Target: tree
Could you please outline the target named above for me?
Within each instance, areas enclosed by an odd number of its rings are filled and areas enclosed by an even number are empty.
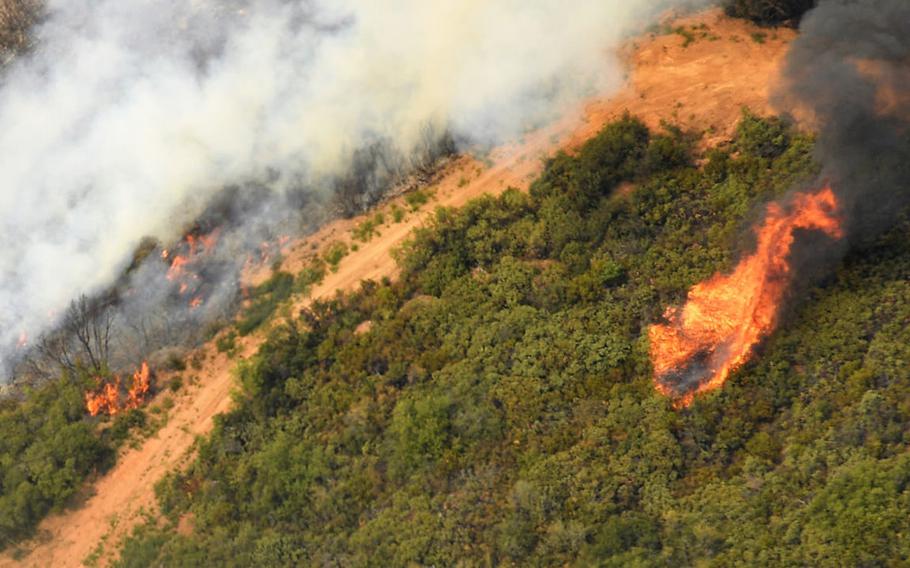
[[[89,298],[83,294],[79,299],[71,302],[62,323],[58,329],[47,334],[40,339],[35,350],[27,359],[27,368],[36,376],[43,379],[54,377],[62,370],[74,373],[83,368],[93,374],[108,369],[111,341],[111,332],[114,320],[114,312],[111,308],[111,301],[104,298]]]

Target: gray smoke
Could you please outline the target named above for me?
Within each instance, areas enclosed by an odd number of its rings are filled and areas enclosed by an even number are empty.
[[[260,238],[279,222],[293,230],[314,220],[306,211],[287,214],[296,193],[324,195],[348,182],[352,167],[367,186],[369,204],[389,181],[419,162],[444,131],[457,140],[488,144],[510,138],[593,93],[618,88],[623,74],[613,49],[630,33],[678,0],[611,0],[568,3],[557,0],[471,0],[467,1],[273,0],[49,0],[43,23],[35,30],[34,49],[8,66],[0,80],[0,296],[0,370],[17,351],[15,344],[27,335],[30,345],[58,322],[72,300],[82,294],[97,295],[121,277],[144,236],[171,243],[187,230],[226,186],[266,186],[273,195],[252,210],[252,229],[235,229],[230,250]],[[160,263],[132,272],[132,285],[143,288],[119,298],[149,307],[162,293]]]

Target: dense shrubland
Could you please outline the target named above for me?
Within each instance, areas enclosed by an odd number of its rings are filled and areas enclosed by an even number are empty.
[[[556,155],[527,195],[514,190],[473,201],[459,210],[441,209],[400,253],[400,281],[366,282],[357,293],[320,302],[275,328],[259,354],[240,367],[241,390],[234,410],[220,417],[192,465],[158,484],[159,501],[167,522],[140,526],[123,550],[123,566],[168,565],[564,565],[644,566],[713,565],[896,565],[908,559],[910,460],[907,454],[910,376],[910,246],[905,222],[867,249],[853,252],[829,278],[811,290],[753,361],[734,374],[726,386],[678,412],[651,388],[645,328],[696,281],[732,265],[760,205],[813,176],[812,141],[781,123],[746,114],[734,142],[696,157],[689,138],[671,127],[656,135],[630,116],[611,124],[573,156]]]
[[[93,386],[86,373],[79,371],[25,390],[21,397],[0,399],[0,529],[0,548],[28,535],[40,519],[51,510],[59,510],[72,502],[87,475],[112,464],[116,446],[125,439],[131,426],[140,426],[145,415],[138,410],[122,415],[102,429],[95,428],[95,420],[87,418],[84,393]]]

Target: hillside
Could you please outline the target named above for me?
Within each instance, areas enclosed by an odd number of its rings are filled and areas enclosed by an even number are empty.
[[[319,301],[272,331],[257,355],[241,367],[238,405],[220,419],[187,470],[170,475],[157,491],[165,520],[144,525],[125,543],[121,566],[211,564],[222,565],[588,565],[867,565],[906,558],[907,452],[907,322],[910,317],[910,262],[903,224],[864,250],[857,251],[785,321],[754,361],[737,370],[726,386],[680,411],[653,388],[645,333],[661,306],[676,303],[691,285],[731,265],[752,210],[815,175],[811,138],[747,113],[730,143],[700,155],[682,131],[653,132],[630,115],[610,123],[574,155],[552,159],[527,193],[511,190],[469,202],[461,209],[443,209],[403,247],[398,281],[368,282],[351,295]]]
[[[156,506],[153,485],[176,468],[189,468],[160,486],[165,521],[147,526],[127,546],[126,562],[292,564],[304,558],[344,559],[353,564],[448,564],[463,557],[475,563],[560,563],[612,556],[617,566],[640,562],[691,563],[701,559],[812,563],[850,553],[858,563],[888,552],[882,531],[898,530],[904,463],[899,459],[902,382],[876,379],[879,367],[904,358],[899,328],[906,292],[900,239],[886,239],[865,255],[859,255],[774,338],[760,362],[736,375],[730,388],[678,415],[650,387],[641,327],[698,280],[733,262],[751,211],[811,172],[810,140],[791,131],[773,155],[749,154],[749,137],[777,127],[763,122],[757,133],[736,132],[743,105],[762,115],[772,112],[767,97],[792,32],[782,30],[757,41],[755,27],[709,12],[629,44],[630,86],[614,97],[589,101],[578,113],[483,157],[462,156],[446,165],[432,186],[419,190],[430,202],[398,197],[367,216],[332,223],[306,240],[288,246],[279,269],[295,278],[341,241],[349,252],[303,293],[280,297],[276,316],[228,349],[218,349],[230,329],[186,359],[186,371],[159,374],[161,386],[179,373],[186,384],[175,394],[162,392],[154,404],[166,419],[158,431],[120,454],[113,469],[93,481],[82,504],[41,524],[37,541],[14,553],[30,565],[76,565],[95,553],[108,560],[123,536]],[[834,305],[855,305],[856,317],[830,336],[813,324]],[[867,484],[878,500],[867,517],[837,501],[855,484]],[[853,510],[852,522],[879,523],[862,543],[826,511]],[[812,451],[826,475],[793,470],[790,460]],[[888,300],[895,307],[872,329],[864,328],[865,311]],[[543,170],[542,159],[559,149],[580,150],[579,158],[560,158]],[[827,450],[845,432],[854,432],[853,452]],[[574,195],[560,195],[566,184],[605,177]],[[277,281],[268,268],[250,276],[250,286]],[[819,368],[818,353],[836,349],[838,364]],[[415,239],[397,264],[390,253],[411,237]],[[805,409],[797,403],[805,390],[821,391]],[[694,136],[660,133],[663,120]],[[844,372],[858,385],[847,393],[840,388]],[[209,432],[196,459],[192,443]],[[889,417],[871,425],[862,421],[873,414]],[[855,334],[862,342],[830,344]],[[299,309],[307,308],[305,321],[294,324]],[[436,205],[463,208],[434,214]],[[334,303],[336,289],[353,294]],[[627,110],[643,122],[621,118]],[[231,372],[241,365],[239,386]],[[733,536],[724,523],[742,528]]]

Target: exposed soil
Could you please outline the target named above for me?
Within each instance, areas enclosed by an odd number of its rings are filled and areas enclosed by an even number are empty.
[[[374,237],[342,260],[337,272],[329,273],[321,284],[313,289],[310,297],[323,298],[334,294],[336,290],[352,290],[364,279],[394,278],[397,270],[390,253],[418,226],[426,222],[436,205],[457,206],[485,193],[496,194],[510,186],[525,190],[541,169],[543,159],[559,149],[572,150],[626,110],[641,117],[648,125],[657,129],[663,119],[703,133],[702,144],[708,146],[729,138],[744,105],[759,113],[771,112],[769,97],[781,59],[795,32],[780,30],[753,37],[759,31],[745,22],[724,18],[719,11],[715,10],[674,22],[674,27],[707,26],[692,31],[695,40],[689,44],[681,33],[645,36],[628,46],[626,55],[631,69],[628,86],[612,97],[593,99],[558,122],[525,136],[521,141],[494,150],[484,161],[464,155],[447,164],[440,180],[431,188],[436,198],[417,212],[410,212],[400,223],[387,222]],[[100,565],[108,564],[120,540],[155,507],[154,484],[166,474],[191,459],[194,441],[212,428],[214,417],[230,408],[234,369],[238,360],[253,355],[263,340],[263,331],[240,342],[234,359],[218,353],[212,342],[188,356],[202,361],[197,371],[189,367],[180,375],[199,379],[176,394],[162,392],[153,404],[161,405],[167,396],[174,400],[166,425],[136,448],[125,448],[113,469],[92,482],[87,491],[88,496],[78,507],[49,517],[41,523],[37,538],[0,557],[0,566],[80,566],[93,554]],[[351,231],[363,218],[332,222],[313,235],[288,247],[282,268],[292,271],[300,269],[311,257],[334,239],[351,242]],[[309,298],[294,299],[295,310],[309,303]]]

